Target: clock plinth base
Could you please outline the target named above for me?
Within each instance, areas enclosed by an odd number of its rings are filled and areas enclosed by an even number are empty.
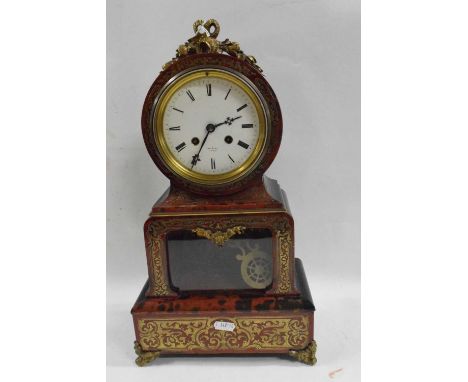
[[[265,295],[237,292],[204,292],[188,293],[174,297],[151,297],[145,295],[150,284],[145,284],[132,310],[136,336],[135,347],[138,357],[135,362],[140,366],[144,366],[160,356],[181,355],[248,354],[286,354],[304,363],[312,365],[316,362],[314,334],[313,330],[315,309],[300,259],[295,259],[296,288],[299,293],[294,295]]]

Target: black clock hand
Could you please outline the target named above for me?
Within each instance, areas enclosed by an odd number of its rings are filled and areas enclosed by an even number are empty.
[[[243,116],[237,116],[239,117],[231,118],[228,117],[227,120],[226,119],[228,125],[231,125],[233,122],[234,121],[242,117]]]
[[[207,139],[209,134],[215,131],[216,128],[222,125],[226,124],[231,125],[233,121],[234,121],[242,117],[243,116],[237,116],[239,117],[232,118],[228,117],[225,121],[214,125],[209,123],[206,127],[207,132],[203,140],[199,150],[197,154],[193,155],[191,163],[191,170],[196,165],[199,160],[200,162],[199,155]]]
[[[210,134],[210,130],[209,132],[208,130],[203,140],[199,150],[197,154],[193,155],[191,163],[191,170],[195,166],[200,159],[199,160],[199,155],[206,141],[209,134]]]
[[[196,154],[192,157],[191,166],[192,164],[191,169],[195,166],[200,159],[199,160],[199,155],[207,139],[209,134],[215,130],[216,126],[212,124],[208,124],[206,127],[207,132],[203,140],[199,150],[197,154]]]
[[[239,116],[234,118],[227,117],[225,121],[217,124],[213,126],[215,127],[215,128],[222,125],[226,124],[231,125],[233,122],[234,121],[242,117],[243,116]]]

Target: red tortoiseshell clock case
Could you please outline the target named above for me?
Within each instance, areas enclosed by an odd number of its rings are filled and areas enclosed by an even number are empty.
[[[170,180],[170,187],[154,205],[144,227],[144,233],[149,277],[132,309],[136,339],[137,365],[144,365],[160,355],[185,354],[224,354],[281,353],[288,354],[308,364],[315,364],[314,317],[315,308],[308,287],[301,261],[294,256],[294,223],[285,194],[276,182],[263,175],[275,157],[281,141],[282,121],[279,103],[272,89],[258,69],[247,60],[218,53],[197,53],[175,59],[157,78],[149,90],[142,112],[142,125],[144,140],[151,157],[158,167]],[[173,173],[162,160],[155,143],[151,123],[151,113],[155,97],[175,74],[188,69],[205,66],[229,68],[247,77],[261,92],[268,106],[271,119],[271,131],[265,153],[255,169],[245,177],[232,184],[209,187],[189,182]]]

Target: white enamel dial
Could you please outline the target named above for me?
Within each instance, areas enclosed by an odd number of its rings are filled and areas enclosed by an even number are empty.
[[[187,170],[204,175],[220,175],[232,172],[249,162],[258,145],[260,134],[260,123],[262,116],[258,116],[258,107],[243,87],[228,78],[211,75],[205,75],[186,82],[170,95],[163,112],[161,130],[168,149],[176,161]]]

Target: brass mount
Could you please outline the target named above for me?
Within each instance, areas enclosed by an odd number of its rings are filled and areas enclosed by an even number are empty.
[[[220,26],[217,20],[213,19],[210,19],[205,22],[202,20],[197,20],[193,25],[195,36],[191,38],[185,43],[179,46],[176,52],[176,57],[162,66],[164,70],[181,56],[203,53],[216,53],[220,54],[227,53],[228,55],[236,57],[247,62],[261,72],[263,71],[257,64],[255,57],[250,55],[246,55],[240,48],[239,43],[230,41],[228,38],[222,41],[216,39],[220,31]]]
[[[146,365],[150,363],[154,360],[160,357],[160,352],[156,351],[145,351],[137,341],[134,341],[134,348],[135,352],[138,356],[135,361],[136,364],[141,367]]]
[[[290,356],[305,364],[313,366],[317,361],[316,356],[317,345],[315,341],[315,340],[310,343],[304,349],[298,350],[290,350],[289,353]]]
[[[301,362],[313,366],[317,361],[316,356],[316,352],[317,346],[315,341],[312,341],[307,347],[301,350],[290,350],[289,355],[294,358]],[[138,356],[135,361],[137,365],[141,367],[147,365],[160,356],[160,351],[150,351],[144,350],[139,343],[135,340],[134,345],[135,352]]]
[[[233,236],[237,234],[241,234],[245,231],[246,227],[240,226],[234,226],[236,227],[229,228],[225,231],[218,230],[214,232],[210,230],[202,228],[196,228],[192,230],[199,237],[203,237],[210,240],[218,246],[223,246],[225,242]]]

